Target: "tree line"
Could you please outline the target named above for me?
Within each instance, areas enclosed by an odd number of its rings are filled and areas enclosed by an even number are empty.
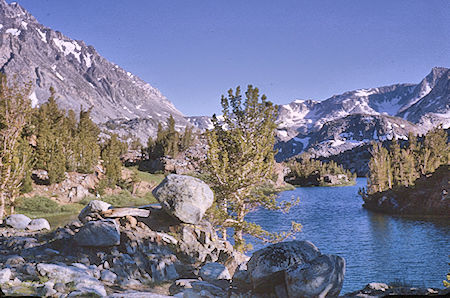
[[[144,156],[149,159],[157,159],[164,156],[168,156],[174,158],[178,155],[178,153],[186,150],[193,144],[194,138],[193,130],[191,126],[186,126],[184,133],[178,132],[175,128],[175,120],[171,114],[167,121],[166,129],[165,127],[164,129],[162,124],[158,122],[157,134],[156,138],[149,137],[147,142],[147,146],[144,150]]]
[[[349,180],[356,178],[356,174],[348,170],[344,169],[343,166],[338,164],[334,161],[327,162],[323,162],[319,160],[311,158],[309,154],[304,153],[299,156],[301,157],[288,161],[286,164],[290,171],[288,175],[286,176],[286,180],[295,184],[300,184],[300,185],[308,183],[315,185],[322,185],[327,184],[323,181],[324,175],[345,175]]]
[[[107,185],[115,185],[121,177],[121,164],[120,157],[127,149],[126,143],[120,141],[117,135],[112,135],[107,138],[100,138],[100,129],[90,118],[91,109],[85,110],[81,109],[78,118],[74,110],[64,111],[58,107],[54,89],[50,88],[50,96],[47,102],[43,104],[38,108],[32,108],[29,98],[31,91],[31,84],[9,83],[5,75],[0,74],[0,219],[5,213],[5,208],[10,207],[9,213],[14,213],[15,200],[21,194],[32,190],[31,172],[36,169],[46,170],[48,178],[44,183],[51,184],[62,182],[65,178],[65,172],[92,173],[101,160],[104,170],[104,178],[102,182]]]
[[[434,172],[439,166],[449,164],[450,158],[450,149],[448,141],[448,135],[441,125],[431,130],[418,140],[416,136],[411,133],[408,136],[408,141],[401,145],[398,140],[392,140],[388,146],[384,147],[382,143],[378,142],[373,142],[370,151],[372,156],[369,163],[369,170],[367,186],[367,193],[370,194],[380,192],[400,186],[410,187],[414,185],[415,181],[422,175],[426,175]]]

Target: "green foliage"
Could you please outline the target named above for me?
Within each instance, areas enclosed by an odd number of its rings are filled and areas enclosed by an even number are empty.
[[[31,116],[31,103],[29,99],[31,88],[31,83],[22,85],[17,82],[9,84],[5,75],[0,74],[0,219],[2,219],[5,212],[6,203],[11,206],[11,213],[14,213],[14,201],[19,194],[25,177],[29,172],[31,155],[29,146],[28,137],[25,132]]]
[[[193,131],[192,127],[188,126],[186,126],[184,133],[181,137],[180,143],[179,148],[180,146],[180,151],[184,151],[188,149],[192,144],[193,140]]]
[[[50,184],[59,183],[65,179],[66,162],[64,152],[64,147],[65,145],[63,135],[65,132],[63,128],[64,114],[58,107],[56,101],[55,92],[53,88],[50,88],[51,95],[46,103],[40,106],[40,107],[35,114],[33,121],[36,128],[37,141],[36,144],[36,165],[38,168],[47,170]]]
[[[101,156],[103,161],[103,166],[105,170],[106,181],[108,186],[113,186],[117,184],[121,178],[121,172],[122,164],[120,158],[121,155],[125,153],[126,149],[126,143],[121,143],[116,134],[112,134],[110,138],[106,142],[101,152]]]
[[[101,196],[100,200],[108,203],[116,207],[125,207],[145,205],[155,203],[155,200],[151,194],[143,197],[133,196],[128,190],[123,190],[118,194]],[[79,203],[84,204],[88,204],[93,198],[85,198]]]
[[[138,167],[136,166],[132,166],[134,167],[130,167],[127,169],[131,169],[136,176],[137,180],[151,183],[155,185],[157,185],[161,183],[165,177],[165,175],[163,174],[154,174],[138,170]]]
[[[139,151],[142,150],[144,146],[142,144],[139,139],[138,139],[134,137],[133,137],[129,147],[131,150],[135,150]]]
[[[80,118],[77,129],[78,143],[77,153],[76,157],[77,163],[77,171],[81,173],[92,173],[94,168],[98,163],[99,158],[100,154],[99,137],[100,130],[95,123],[91,120],[90,115],[91,109],[86,111],[80,110]]]
[[[55,213],[61,211],[60,205],[55,201],[49,198],[39,196],[35,196],[30,198],[26,198],[22,197],[18,199],[16,207],[19,212],[23,212],[29,214],[41,212],[46,213]]]
[[[98,162],[100,153],[99,140],[98,136],[100,131],[96,124],[94,124],[90,118],[90,110],[85,111],[81,110],[79,116],[79,121],[77,121],[75,113],[72,109],[66,112],[58,108],[55,91],[50,87],[51,94],[47,102],[39,107],[35,112],[33,118],[33,125],[35,128],[36,137],[35,160],[35,168],[47,170],[50,184],[62,182],[65,178],[65,171],[77,171],[83,173],[91,173],[94,167]]]
[[[418,142],[416,136],[409,134],[409,143],[402,147],[397,140],[392,140],[387,150],[381,143],[373,142],[370,152],[372,157],[369,163],[369,170],[367,193],[371,194],[393,188],[402,186],[409,187],[414,186],[416,180],[422,175],[426,175],[434,172],[438,167],[449,163],[450,148],[446,131],[440,126],[431,130],[426,134],[421,142]],[[366,195],[365,190],[361,190],[361,195]]]
[[[46,197],[39,196],[35,196],[30,198],[21,197],[17,200],[16,207],[16,211],[20,213],[25,214],[29,216],[41,216],[48,217],[57,214],[71,214],[79,212],[83,207],[82,205],[78,204],[72,204],[62,205],[51,199]]]
[[[222,236],[226,239],[226,226],[234,229],[235,247],[240,250],[248,249],[243,238],[243,233],[248,233],[264,241],[271,242],[282,240],[291,234],[276,234],[265,231],[259,226],[245,221],[245,215],[252,210],[260,206],[270,209],[283,209],[289,205],[281,206],[277,204],[276,195],[265,193],[260,186],[271,178],[274,162],[275,122],[277,109],[264,95],[260,98],[258,89],[249,85],[244,99],[238,86],[235,93],[230,89],[227,97],[223,96],[221,100],[224,121],[220,123],[215,114],[212,119],[214,128],[206,133],[209,147],[204,171],[206,180],[215,192],[215,202],[210,214],[215,225],[222,227]],[[291,232],[299,231],[300,226],[294,223]]]
[[[189,148],[194,140],[194,136],[193,134],[192,127],[186,127],[184,133],[180,135],[180,133],[175,130],[175,120],[171,115],[167,120],[167,127],[165,130],[160,122],[158,125],[157,136],[154,141],[150,136],[147,143],[146,153],[149,159],[156,159],[165,156],[176,157],[178,153],[184,151]]]
[[[341,179],[343,184],[348,184],[351,180],[356,178],[356,174],[352,173],[348,170],[344,169],[342,165],[340,165],[333,161],[327,163],[311,158],[308,154],[304,153],[299,158],[287,162],[287,165],[291,172],[285,177],[289,183],[303,185],[309,185],[324,186],[330,184],[323,180],[325,175],[345,175],[349,180]]]

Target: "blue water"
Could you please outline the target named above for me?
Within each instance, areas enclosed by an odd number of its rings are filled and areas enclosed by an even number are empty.
[[[406,217],[399,217],[379,214],[368,211],[362,208],[362,199],[357,195],[358,188],[366,185],[366,178],[358,178],[356,186],[342,187],[323,187],[301,188],[281,193],[280,199],[290,199],[294,196],[300,198],[300,203],[292,208],[287,215],[277,211],[258,210],[251,213],[247,216],[247,220],[258,223],[270,231],[282,231],[289,228],[293,220],[303,224],[302,231],[294,236],[299,240],[308,240],[314,243],[324,254],[338,254],[346,259],[346,272],[342,294],[362,288],[369,282],[388,282],[398,281],[405,282],[414,286],[422,286],[443,288],[442,281],[449,271],[450,253],[450,220],[441,218],[430,218],[422,219]],[[264,244],[250,240],[255,249],[263,248]]]

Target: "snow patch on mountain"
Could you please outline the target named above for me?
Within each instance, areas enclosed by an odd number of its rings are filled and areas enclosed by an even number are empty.
[[[7,41],[0,44],[0,69],[9,76],[17,74],[19,81],[26,82],[31,80],[33,84],[31,99],[36,106],[48,100],[50,87],[54,88],[56,92],[58,105],[64,109],[72,109],[79,113],[81,105],[85,109],[92,107],[91,115],[95,122],[114,132],[125,134],[132,133],[145,142],[149,136],[155,136],[159,121],[165,124],[170,114],[175,118],[177,125],[181,128],[189,124],[182,113],[158,90],[131,73],[124,70],[98,54],[94,47],[86,45],[83,41],[70,39],[59,32],[42,25],[30,14],[18,4],[8,4],[5,0],[0,0],[0,40]]]
[[[81,46],[75,41],[65,41],[57,38],[53,38],[53,41],[59,50],[63,52],[65,56],[72,54],[78,61],[80,64],[81,62],[80,56],[81,54]]]
[[[6,33],[16,36],[19,36],[21,32],[21,30],[14,28],[10,28],[6,30]]]

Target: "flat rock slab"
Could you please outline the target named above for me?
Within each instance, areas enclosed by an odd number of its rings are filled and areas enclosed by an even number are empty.
[[[117,224],[114,220],[110,219],[104,219],[106,220],[92,221],[87,223],[75,234],[74,239],[78,246],[98,247],[106,247],[118,245],[120,244],[120,233],[119,228]]]
[[[150,211],[145,209],[131,208],[115,208],[113,209],[109,209],[101,212],[101,215],[106,218],[118,218],[127,216],[142,217],[147,217],[150,215]]]
[[[219,263],[213,262],[212,263],[208,263],[203,266],[200,270],[199,274],[201,278],[205,281],[209,281],[209,282],[217,280],[230,280],[231,278],[230,274],[227,268],[223,265]]]

